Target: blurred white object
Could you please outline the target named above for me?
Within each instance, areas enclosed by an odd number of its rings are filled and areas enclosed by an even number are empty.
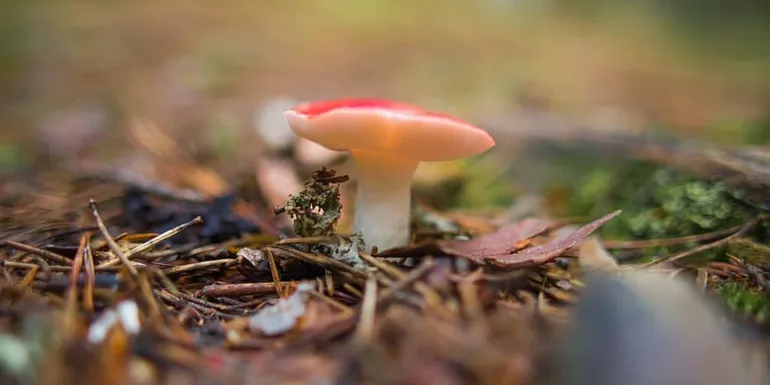
[[[137,335],[140,330],[139,312],[136,302],[132,300],[127,300],[119,303],[114,310],[110,309],[104,312],[90,327],[88,331],[87,338],[88,342],[94,344],[102,343],[108,333],[119,322],[128,335]]]
[[[279,97],[271,99],[265,103],[255,112],[253,123],[258,134],[264,145],[268,148],[275,151],[282,151],[288,149],[297,138],[289,126],[284,115],[284,111],[290,109],[300,102],[290,98]]]
[[[308,292],[314,290],[315,287],[313,283],[300,283],[293,294],[287,298],[281,298],[273,305],[267,306],[259,310],[250,320],[250,328],[257,330],[267,336],[273,336],[285,333],[294,328],[298,319],[304,315],[306,310],[306,302],[308,298]]]
[[[743,348],[730,332],[715,306],[691,285],[677,278],[670,278],[666,275],[640,271],[633,271],[616,278],[601,273],[586,281],[586,286],[575,309],[574,318],[565,348],[565,369],[559,385],[684,385],[763,384],[765,373],[755,373],[745,358]]]
[[[80,102],[76,102],[71,106],[54,112],[47,116],[38,124],[37,131],[40,151],[53,162],[60,165],[63,161],[66,166],[77,162],[95,148],[101,135],[105,134],[110,123],[110,117],[104,105],[94,99]]]
[[[304,165],[311,166],[326,166],[344,156],[346,152],[330,150],[313,141],[303,138],[298,138],[295,144],[295,157],[298,162]]]

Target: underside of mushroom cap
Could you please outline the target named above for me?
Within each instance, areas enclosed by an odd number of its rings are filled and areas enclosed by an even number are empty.
[[[487,132],[468,123],[446,115],[425,110],[411,105],[379,99],[339,99],[300,105],[286,112],[287,121],[297,135],[304,137],[332,150],[361,150],[385,152],[423,161],[443,161],[457,159],[482,153],[494,146],[495,142]]]

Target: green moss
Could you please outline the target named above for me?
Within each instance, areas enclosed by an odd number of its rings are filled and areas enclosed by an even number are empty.
[[[770,246],[763,245],[746,238],[738,238],[740,239],[735,239],[729,242],[726,247],[726,253],[746,261],[753,264],[757,264],[770,262]]]
[[[770,298],[768,298],[758,291],[736,282],[727,282],[717,285],[716,290],[725,301],[729,307],[741,315],[750,317],[763,322],[770,320]]]
[[[586,174],[567,195],[568,202],[565,214],[571,216],[590,216],[597,207],[623,210],[623,214],[600,229],[600,234],[609,239],[646,240],[694,235],[726,229],[746,222],[755,214],[753,209],[742,201],[742,192],[731,189],[723,180],[699,180],[680,172],[660,166],[639,162],[614,170],[600,169]],[[685,244],[675,246],[646,249],[645,255],[664,255],[692,248],[696,244]],[[702,254],[700,258],[710,259],[724,254],[724,249],[716,249]]]
[[[705,129],[704,138],[727,144],[736,145],[758,145],[770,143],[770,117],[765,117],[761,119],[748,121],[742,120],[729,120],[715,122]]]
[[[514,193],[510,187],[496,178],[488,174],[479,173],[470,175],[464,181],[454,203],[455,207],[461,209],[468,209],[483,210],[509,206],[512,202],[514,197]]]
[[[0,145],[0,174],[13,172],[19,170],[24,166],[30,162],[30,158],[29,154],[23,152],[20,146],[10,144],[6,145]]]
[[[501,165],[493,161],[487,161],[486,159],[468,158],[459,162],[463,165],[463,176],[455,182],[455,194],[448,203],[451,208],[474,210],[484,210],[510,206],[516,194],[505,178],[505,171]]]

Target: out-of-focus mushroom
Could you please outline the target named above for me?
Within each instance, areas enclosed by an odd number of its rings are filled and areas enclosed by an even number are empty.
[[[288,98],[275,98],[267,101],[254,113],[254,126],[264,146],[273,151],[280,152],[289,149],[295,141],[296,137],[284,118],[283,113],[286,109],[290,108],[299,102]]]
[[[414,174],[421,161],[447,161],[482,153],[494,146],[495,142],[487,132],[466,122],[412,105],[381,99],[338,99],[301,104],[285,112],[286,120],[296,135],[315,142],[331,150],[348,151],[356,167],[358,188],[356,197],[354,225],[356,231],[361,232],[367,245],[382,250],[407,245],[409,240],[411,202],[411,186]]]
[[[267,204],[272,208],[283,206],[286,202],[287,196],[299,193],[302,189],[303,185],[292,164],[290,161],[263,157],[256,162],[256,177]],[[279,223],[279,226],[288,226],[289,217],[283,216],[278,221],[285,221],[288,223]]]
[[[344,156],[344,152],[331,150],[313,141],[303,138],[298,138],[294,147],[294,154],[296,161],[303,165],[315,167],[332,163]]]

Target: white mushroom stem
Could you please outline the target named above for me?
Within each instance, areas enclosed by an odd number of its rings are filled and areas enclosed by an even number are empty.
[[[420,161],[387,153],[357,150],[352,150],[351,155],[356,167],[358,189],[355,204],[355,230],[361,232],[368,249],[374,246],[381,250],[408,245],[410,234],[411,195],[411,186],[414,174]]]

